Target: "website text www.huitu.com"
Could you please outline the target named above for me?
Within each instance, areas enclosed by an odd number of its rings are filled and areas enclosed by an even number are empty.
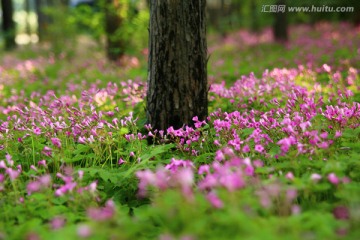
[[[316,5],[308,6],[303,6],[299,7],[282,5],[262,5],[261,12],[277,13],[294,12],[294,13],[299,12],[305,12],[310,13],[315,12],[313,13],[322,12],[330,12],[328,13],[335,12],[354,12],[354,7],[348,6],[338,7],[322,5],[323,6],[314,6]]]

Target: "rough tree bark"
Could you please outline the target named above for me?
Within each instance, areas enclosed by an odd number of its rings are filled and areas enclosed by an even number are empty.
[[[204,120],[208,113],[208,104],[207,95],[208,91],[207,80],[207,53],[205,9],[207,0],[151,0],[150,4],[149,55],[148,85],[147,98],[147,121],[154,129],[165,130],[172,125],[176,129],[193,124],[192,118],[197,115],[200,120]]]
[[[2,29],[4,33],[5,45],[5,49],[8,50],[12,49],[16,46],[15,39],[15,35],[16,31],[15,27],[15,23],[13,20],[13,5],[12,0],[1,0],[1,6],[3,14],[2,19]]]
[[[284,12],[279,12],[275,13],[275,19],[273,27],[273,34],[276,42],[284,43],[288,41],[288,25],[287,20],[286,11]],[[279,6],[280,5],[284,5],[286,4],[286,0],[278,0],[276,4]]]

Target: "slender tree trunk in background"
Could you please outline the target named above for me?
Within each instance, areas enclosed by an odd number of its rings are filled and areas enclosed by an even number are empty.
[[[360,14],[356,15],[355,15],[354,19],[353,17],[353,22],[354,26],[360,26]]]
[[[122,5],[121,1],[111,0],[106,0],[105,13],[105,27],[107,42],[106,50],[107,52],[107,56],[109,60],[114,61],[118,60],[124,53],[125,45],[124,41],[121,38],[117,33],[119,29],[122,26],[123,20],[118,13]]]
[[[45,35],[46,29],[48,22],[48,20],[45,14],[43,13],[42,8],[46,6],[45,5],[44,0],[35,0],[35,8],[37,16],[37,22],[38,24],[37,31],[38,37],[40,42],[41,41],[43,40]]]
[[[3,14],[2,19],[2,29],[4,33],[5,45],[5,49],[8,50],[12,49],[12,48],[16,47],[15,38],[16,32],[15,23],[13,20],[13,5],[12,0],[1,0],[1,5]]]
[[[275,13],[275,19],[273,27],[273,32],[275,40],[276,41],[282,43],[284,43],[288,41],[288,24],[287,22],[286,9],[285,12],[279,12]],[[284,5],[286,4],[286,0],[278,0],[276,4],[277,5]]]
[[[189,125],[193,124],[192,118],[197,115],[199,120],[203,120],[207,117],[208,111],[208,104],[207,95],[208,91],[207,78],[207,58],[206,25],[205,12],[206,0],[151,0],[150,9],[149,63],[147,101],[147,121],[154,129],[165,130],[172,125],[176,129],[181,128],[184,124]]]
[[[226,21],[223,20],[227,18],[225,17],[228,17],[229,12],[225,4],[225,0],[221,0],[220,5],[220,15],[221,19],[217,21],[220,22],[219,30],[220,30],[222,37],[226,38],[227,33],[226,33],[228,29],[226,28],[230,27],[231,23],[230,18],[229,21],[229,26],[226,27],[222,24]]]
[[[360,7],[360,2],[358,1],[352,0],[354,1],[350,1],[349,6],[355,7],[354,8],[354,10],[352,14],[352,21],[353,25],[357,27],[360,26],[360,11],[359,13]]]
[[[260,28],[259,26],[258,15],[256,3],[255,1],[251,1],[250,12],[251,10],[251,28],[252,32],[257,33],[259,32]]]
[[[26,33],[30,38],[31,34],[31,30],[29,21],[30,17],[30,0],[25,0],[24,5],[26,6],[24,6],[26,14]]]

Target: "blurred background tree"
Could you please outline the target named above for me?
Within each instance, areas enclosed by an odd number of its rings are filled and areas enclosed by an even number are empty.
[[[74,48],[77,37],[86,34],[102,48],[110,60],[116,60],[125,54],[137,54],[148,45],[149,0],[0,0],[3,6],[2,25],[8,27],[1,32],[3,47],[13,46],[14,32],[16,32],[16,44],[35,43],[39,41],[61,49],[59,42]],[[275,26],[277,22],[285,25],[300,24],[314,24],[320,21],[329,21],[334,22],[347,21],[356,24],[360,24],[360,0],[320,0],[316,1],[306,0],[294,0],[285,2],[286,6],[301,7],[317,6],[342,7],[354,7],[354,13],[326,12],[315,12],[309,13],[301,12],[282,14],[275,14],[268,12],[262,12],[262,6],[279,4],[277,0],[207,0],[207,19],[209,32],[218,32],[223,36],[230,32],[243,28],[249,29],[255,33],[267,27]],[[13,3],[14,16],[9,19],[10,7]],[[286,17],[286,20],[275,20],[279,17]],[[15,20],[16,26],[8,20]]]
[[[125,53],[126,44],[124,38],[121,37],[121,33],[122,27],[127,16],[127,13],[129,9],[128,1],[116,0],[105,0],[104,8],[105,14],[105,24],[106,42],[107,56],[109,60],[115,61]]]
[[[1,0],[2,18],[2,27],[4,39],[4,47],[6,50],[10,50],[16,46],[15,41],[15,36],[16,32],[15,23],[13,20],[13,14],[14,10],[12,0]]]
[[[104,17],[105,27],[104,32],[106,36],[106,49],[108,60],[115,61],[122,57],[125,53],[129,53],[129,50],[138,49],[140,46],[144,48],[147,43],[143,39],[147,40],[147,29],[149,14],[146,5],[143,1],[115,0],[103,0],[99,2],[102,10],[101,12],[105,14]]]
[[[284,12],[280,11],[276,13],[275,14],[275,19],[273,25],[273,34],[275,41],[282,43],[284,43],[288,41],[288,27],[287,14],[286,9]],[[286,5],[286,0],[278,0],[276,3],[277,6],[284,5]]]

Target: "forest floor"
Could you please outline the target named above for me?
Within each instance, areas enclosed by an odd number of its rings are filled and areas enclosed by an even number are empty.
[[[312,26],[291,26],[290,41],[285,45],[274,43],[269,28],[255,34],[243,29],[224,36],[211,35],[208,39],[209,118],[201,122],[194,116],[194,126],[181,129],[169,128],[156,144],[148,145],[147,138],[162,132],[145,125],[144,100],[146,96],[147,49],[134,56],[125,56],[116,63],[109,63],[98,45],[82,37],[77,45],[56,56],[51,46],[27,46],[0,57],[0,239],[266,239],[355,239],[359,236],[360,206],[360,29],[345,23],[336,24],[323,23]]]

